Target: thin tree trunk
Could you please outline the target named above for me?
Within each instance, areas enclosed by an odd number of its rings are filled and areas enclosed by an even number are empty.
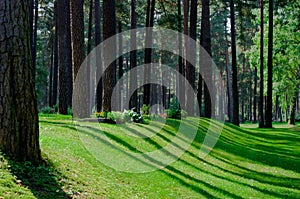
[[[103,92],[103,79],[101,75],[102,75],[102,53],[99,48],[97,48],[101,41],[101,24],[100,5],[100,0],[95,0],[95,37],[96,57],[96,74],[97,80],[99,79],[96,86],[96,108],[97,112],[100,112],[102,110]]]
[[[48,97],[49,101],[49,107],[53,107],[53,100],[52,102],[53,98],[53,89],[52,91],[53,87],[53,64],[54,48],[54,41],[52,41],[51,44],[51,56],[50,61],[49,76],[49,93]],[[53,39],[54,38],[50,39],[53,40]]]
[[[187,61],[186,70],[187,74],[186,75],[188,82],[191,85],[186,87],[187,91],[186,108],[188,114],[193,116],[194,114],[194,100],[195,78],[195,74],[196,54],[196,47],[195,43],[191,43],[187,46],[189,46],[188,50],[188,54],[192,63],[188,62]],[[190,23],[190,38],[191,38],[196,41],[197,31],[197,0],[191,0],[191,4]],[[189,90],[190,86],[194,90]]]
[[[178,0],[177,3],[178,24],[178,48],[179,52],[178,61],[178,66],[177,71],[178,69],[179,74],[183,75],[183,62],[182,55],[183,57],[182,42],[182,22],[181,5],[181,0]],[[177,79],[177,95],[176,95],[179,99],[180,103],[184,98],[184,82],[182,82],[178,75],[176,79]],[[166,92],[166,88],[164,87],[163,87],[163,92],[164,96]],[[166,102],[166,100],[162,100],[165,102]],[[166,104],[163,105],[166,107]]]
[[[122,34],[119,34],[118,40],[119,48],[119,56],[118,65],[119,65],[118,72],[119,86],[118,90],[119,88],[118,96],[119,94],[118,100],[119,98],[118,106],[118,110],[121,111],[122,111],[123,94],[124,94],[123,89],[123,83],[121,79],[123,75],[123,58],[122,54],[123,50],[123,43]],[[122,22],[120,21],[118,21],[118,33],[122,33]]]
[[[90,104],[89,108],[89,112],[92,113],[93,103],[93,99],[95,91],[95,74],[93,69],[92,71],[90,60],[89,58],[87,61],[87,73],[89,85],[89,89],[90,93],[89,94],[89,104]],[[87,55],[89,55],[92,49],[92,35],[93,17],[93,4],[94,4],[93,0],[90,0],[89,13],[88,33],[87,51]]]
[[[32,161],[36,163],[40,162],[41,156],[39,142],[39,127],[38,118],[37,99],[35,89],[34,72],[32,66],[32,62],[30,40],[29,4],[30,0],[20,0],[16,1],[6,0],[2,0],[0,4],[0,33],[1,37],[0,60],[0,75],[0,149],[3,153],[10,154],[15,159]]]
[[[35,7],[34,13],[35,11],[34,18],[34,27],[32,48],[32,57],[33,63],[34,75],[34,79],[36,76],[36,63],[37,47],[37,38],[38,22],[38,7],[39,5],[38,0],[35,0],[34,5],[35,3],[34,7]]]
[[[261,32],[260,41],[260,93],[259,112],[259,127],[262,128],[265,126],[264,117],[264,94],[263,90],[264,84],[264,50],[263,52],[264,46],[264,16],[263,12],[264,8],[263,0],[260,0],[260,8],[261,16],[260,21],[261,19],[260,26],[260,34]]]
[[[184,14],[183,12],[184,26],[184,34],[186,35],[184,39],[184,57],[187,58],[189,56],[188,51],[188,42],[187,37],[189,34],[188,26],[189,20],[188,21],[189,15],[189,1],[191,0],[183,0],[183,8]],[[186,104],[187,98],[187,93],[186,86],[184,86],[184,99],[182,101],[182,107],[185,111],[187,108]],[[184,77],[187,77],[187,68],[188,62],[185,58],[183,68]]]
[[[135,90],[131,98],[129,106],[130,109],[135,108],[137,108],[138,104],[137,84],[137,74],[135,70],[132,70],[130,76],[130,81],[129,86],[132,88],[129,90]],[[136,25],[137,21],[136,16],[136,0],[131,0],[131,23],[130,28],[131,30],[136,29]],[[136,50],[132,50],[130,53],[130,69],[134,69],[136,67],[137,63],[137,52]],[[130,48],[132,49],[136,49],[136,32],[134,31],[132,31],[130,37]]]
[[[148,20],[149,17],[149,21],[147,21],[146,22],[146,27],[152,28],[154,24],[154,20],[155,4],[155,0],[151,0],[151,6],[150,13],[147,13],[147,20]],[[151,89],[151,85],[150,84],[146,84],[145,86],[144,84],[144,101],[143,99],[144,104],[148,105],[150,104],[150,100],[151,92],[150,94]],[[152,59],[152,49],[150,48],[145,48],[145,64],[150,64]],[[144,77],[146,82],[149,80],[151,72],[151,68],[147,67],[146,66],[144,73]],[[152,44],[152,33],[151,31],[147,31],[146,34],[146,43],[149,44],[147,45]],[[149,10],[150,2],[149,0],[148,2],[147,11]]]
[[[273,75],[273,34],[273,8],[274,4],[273,0],[269,0],[269,23],[268,42],[268,77],[267,100],[266,118],[266,122],[265,127],[268,128],[272,128],[272,92],[273,88],[272,83],[273,83],[272,79]]]
[[[289,123],[291,125],[295,125],[296,123],[295,117],[296,115],[296,103],[299,90],[300,89],[296,87],[294,91],[294,95],[292,96],[291,105],[291,110],[290,114]],[[296,80],[299,81],[300,79],[300,66],[299,66],[296,77]]]
[[[232,121],[234,125],[239,126],[239,103],[238,94],[237,75],[237,70],[236,51],[236,44],[235,23],[235,19],[234,4],[233,0],[230,0],[230,11],[231,31],[231,38],[232,58],[232,94],[233,104],[232,102],[233,108],[233,121]]]
[[[58,16],[57,1],[55,1],[54,6],[55,14],[54,18],[55,22],[55,31],[54,48],[54,56],[53,65],[54,63],[53,70],[53,97],[52,101],[53,105],[55,105],[57,104],[58,88]]]
[[[256,123],[257,121],[257,99],[258,101],[257,96],[257,89],[258,79],[257,75],[258,71],[256,66],[255,65],[254,76],[254,94],[253,98],[254,96],[253,105],[253,114],[254,120],[253,118],[253,123]]]

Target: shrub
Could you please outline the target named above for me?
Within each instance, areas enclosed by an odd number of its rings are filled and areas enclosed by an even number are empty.
[[[57,113],[58,111],[58,104],[56,104],[52,107],[54,108],[54,112]]]
[[[180,110],[178,101],[176,97],[173,97],[170,102],[170,105],[168,110],[167,111],[167,115],[169,118],[180,119],[181,117],[181,112]]]
[[[40,112],[42,112],[44,114],[54,114],[55,112],[56,111],[52,108],[48,106],[49,107],[45,107],[40,110]]]
[[[149,115],[150,113],[150,105],[143,104],[142,109],[141,107],[142,113],[142,115]]]

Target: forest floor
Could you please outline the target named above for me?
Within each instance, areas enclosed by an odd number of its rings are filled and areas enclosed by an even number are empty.
[[[158,121],[153,122],[151,126],[144,124],[133,124],[119,125],[88,123],[75,125],[70,116],[50,115],[40,115],[40,142],[42,154],[48,166],[35,167],[30,163],[17,163],[0,154],[0,198],[165,198],[296,198],[300,198],[300,125],[292,127],[287,125],[275,124],[273,129],[257,129],[257,125],[245,124],[240,128],[229,124],[225,125],[218,141],[211,152],[204,158],[199,158],[199,153],[209,121],[205,119],[200,120],[201,126],[194,141],[180,158],[167,167],[152,172],[142,173],[130,173],[114,170],[97,160],[90,146],[97,146],[101,141],[101,134],[105,134],[110,143],[123,149],[137,153],[153,151],[164,147],[176,134],[180,121],[168,119],[162,130],[158,131],[162,124]],[[126,135],[131,132],[146,134],[153,134],[153,136],[143,139]],[[196,118],[187,118],[192,123]],[[90,140],[82,140],[85,135]],[[113,157],[117,154],[109,154]],[[87,142],[91,142],[89,147]]]

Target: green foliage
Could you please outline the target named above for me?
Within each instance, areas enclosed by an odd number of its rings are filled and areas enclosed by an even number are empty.
[[[53,107],[55,112],[57,113],[58,111],[58,104],[55,104]]]
[[[176,97],[173,97],[170,102],[169,110],[168,108],[167,110],[167,117],[170,118],[177,119],[181,119],[182,115],[182,113],[184,113],[185,115],[186,112],[182,112],[179,105],[178,100]]]
[[[142,113],[143,117],[145,115],[149,115],[150,113],[150,105],[143,104],[142,109],[141,107]]]
[[[55,109],[48,106],[49,107],[45,107],[40,110],[41,113],[46,114],[54,114],[55,113]]]

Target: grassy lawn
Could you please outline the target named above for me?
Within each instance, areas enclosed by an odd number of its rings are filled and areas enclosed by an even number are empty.
[[[276,124],[274,129],[259,129],[254,125],[246,124],[239,128],[232,125],[226,124],[218,141],[210,154],[203,159],[199,158],[199,151],[205,135],[209,120],[200,119],[200,126],[195,140],[184,154],[175,162],[161,170],[145,173],[128,173],[115,170],[98,161],[88,144],[96,146],[104,143],[100,135],[105,135],[110,143],[126,151],[141,153],[157,150],[165,146],[175,137],[180,121],[174,120],[168,120],[164,126],[158,121],[153,122],[149,125],[136,124],[116,125],[92,123],[82,123],[75,125],[69,116],[47,115],[40,115],[40,142],[46,166],[35,167],[29,163],[21,164],[10,160],[0,154],[0,196],[6,198],[147,198],[300,198],[300,126],[293,127]],[[143,139],[126,135],[130,133],[142,134],[151,136]],[[188,118],[192,125],[195,118]],[[115,154],[111,154],[112,160]],[[83,140],[85,136],[89,139]]]

